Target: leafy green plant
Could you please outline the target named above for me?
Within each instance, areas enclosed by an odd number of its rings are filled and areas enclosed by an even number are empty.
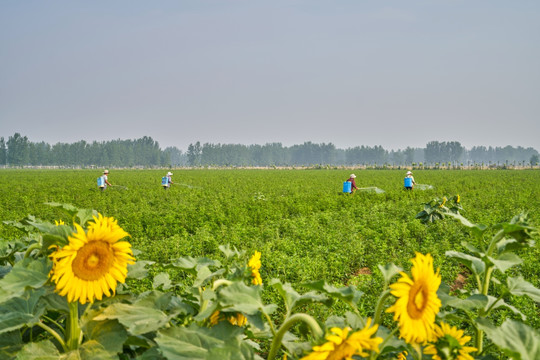
[[[152,276],[151,290],[138,293],[131,289],[137,282],[148,278],[153,262],[139,260],[128,266],[126,283],[120,275],[117,283],[100,282],[101,290],[90,295],[84,287],[92,286],[93,281],[81,282],[75,278],[84,278],[79,260],[83,258],[85,270],[95,269],[96,274],[107,258],[103,241],[107,241],[116,249],[115,258],[129,264],[129,243],[120,240],[126,235],[113,218],[102,217],[97,212],[55,203],[51,205],[68,213],[74,225],[54,224],[29,216],[22,221],[9,223],[25,233],[21,239],[6,244],[3,248],[0,297],[0,355],[4,358],[28,359],[41,356],[88,359],[136,358],[141,359],[262,359],[274,359],[286,353],[290,359],[365,358],[391,359],[404,354],[417,359],[430,355],[455,359],[466,359],[472,353],[481,356],[497,350],[516,358],[536,358],[540,342],[538,331],[519,321],[507,319],[498,327],[492,322],[492,315],[503,308],[518,312],[505,298],[509,294],[540,299],[540,291],[520,276],[507,276],[510,269],[521,263],[517,252],[533,245],[532,237],[536,232],[524,215],[490,227],[472,223],[437,200],[441,214],[458,219],[480,241],[490,230],[495,233],[485,245],[463,244],[469,253],[450,251],[446,254],[469,267],[478,286],[477,290],[465,291],[458,297],[452,296],[444,285],[439,288],[441,276],[434,270],[431,255],[416,254],[410,274],[394,265],[378,266],[383,282],[382,291],[372,312],[373,319],[363,317],[361,309],[365,307],[365,296],[354,286],[336,287],[322,280],[305,283],[306,293],[297,292],[291,284],[277,279],[266,280],[260,275],[261,253],[255,252],[247,262],[246,253],[228,245],[219,245],[223,261],[200,257],[182,256],[159,266],[162,271]],[[308,313],[312,305],[331,306],[337,301],[349,309],[342,315],[332,315],[321,321]],[[474,330],[475,346],[466,346],[469,337],[450,323],[467,324]],[[266,285],[278,293],[282,303],[266,303],[263,292]],[[75,276],[64,281],[58,272],[65,269],[69,259]],[[415,305],[419,314],[431,314],[432,318],[416,319],[406,310]],[[383,322],[383,313],[393,311],[399,324]],[[415,320],[423,326],[425,333],[418,338]],[[85,252],[78,240],[92,244]],[[388,308],[392,296],[397,298],[393,306]],[[399,274],[401,278],[393,284],[392,279]],[[113,273],[107,267],[103,274]],[[73,254],[67,261],[65,254]]]
[[[462,290],[459,298],[450,297],[446,291],[441,293],[443,304],[454,309],[441,317],[466,322],[475,330],[475,346],[479,355],[485,354],[484,334],[507,355],[531,359],[540,356],[540,336],[536,331],[519,321],[507,320],[498,328],[491,320],[496,312],[507,309],[525,321],[525,316],[517,309],[505,300],[514,296],[527,296],[536,302],[540,302],[540,291],[521,276],[511,276],[514,269],[524,262],[518,253],[535,246],[533,238],[537,233],[537,229],[531,225],[526,214],[517,215],[509,221],[489,226],[473,223],[461,215],[458,197],[453,206],[447,208],[445,199],[436,199],[425,205],[424,210],[415,217],[425,223],[448,217],[455,219],[470,230],[474,243],[467,241],[461,243],[466,252],[449,251],[445,254],[470,270],[474,285],[471,289]],[[528,334],[524,338],[521,334]],[[456,199],[456,195],[450,199]]]

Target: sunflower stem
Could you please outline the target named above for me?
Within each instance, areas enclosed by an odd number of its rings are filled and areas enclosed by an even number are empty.
[[[79,342],[81,335],[81,330],[79,325],[78,302],[74,301],[75,302],[69,302],[69,310],[70,310],[66,328],[66,338],[67,340],[66,345],[69,350],[73,350],[78,348]]]
[[[414,343],[415,344],[411,344],[411,346],[415,351],[411,353],[411,354],[414,359],[421,360],[422,358],[422,350],[420,346],[420,344]]]
[[[396,328],[392,330],[392,331],[382,342],[379,346],[379,350],[380,349],[384,348],[385,344],[397,333],[398,329],[397,326]],[[372,351],[369,358],[371,359],[375,359],[378,357],[378,353],[377,353],[374,351]]]
[[[477,328],[476,331],[476,333],[475,346],[477,350],[476,354],[479,355],[481,352],[482,354],[483,340],[483,330],[481,330]]]
[[[390,290],[387,290],[383,292],[379,298],[377,305],[375,310],[373,323],[375,324],[379,324],[380,319],[383,306],[385,301],[391,294]]]
[[[33,243],[35,244],[30,245],[27,249],[25,253],[24,258],[28,258],[34,249],[35,250],[41,248],[41,244],[37,243]]]
[[[285,321],[280,328],[274,337],[271,346],[268,356],[267,360],[273,360],[276,356],[279,349],[281,345],[282,340],[287,331],[294,325],[299,322],[303,322],[307,324],[311,330],[313,334],[317,339],[322,338],[324,334],[321,328],[315,319],[309,315],[302,313],[292,315],[287,319]]]
[[[37,322],[36,325],[40,327],[46,331],[54,337],[58,342],[62,348],[64,352],[67,352],[68,350],[64,341],[58,333],[54,330],[41,322]]]
[[[58,328],[62,329],[62,327],[59,323],[47,316],[43,315],[42,318],[46,320],[57,326]]]

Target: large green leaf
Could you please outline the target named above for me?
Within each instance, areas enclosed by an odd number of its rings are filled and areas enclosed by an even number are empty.
[[[458,309],[465,311],[472,311],[478,309],[485,309],[488,303],[488,297],[484,295],[480,294],[475,294],[465,299],[461,299],[456,297],[450,297],[450,299],[445,299],[445,305]]]
[[[225,272],[225,269],[221,268],[214,272],[212,272],[208,266],[202,266],[196,268],[196,274],[197,272],[196,278],[193,284],[194,287],[199,287],[204,286],[214,277],[221,275]]]
[[[282,346],[291,354],[295,354],[299,359],[305,351],[311,350],[311,344],[305,341],[300,343],[299,337],[289,332],[286,332],[282,340]]]
[[[10,272],[2,279],[0,281],[0,303],[4,302],[10,298],[20,296],[25,292],[26,288],[38,288],[44,285],[47,281],[51,265],[47,258],[36,260],[30,258],[26,258],[21,261],[17,262]]]
[[[45,303],[39,301],[45,293],[45,289],[42,288],[37,290],[31,290],[27,291],[20,297],[12,298],[0,305],[0,333],[12,331],[26,325],[31,326],[40,320],[40,316],[45,312]]]
[[[446,212],[445,215],[453,218],[461,222],[461,224],[469,228],[470,228],[474,235],[479,239],[488,228],[486,225],[480,224],[475,224],[471,222],[460,214],[456,213]]]
[[[102,311],[101,314],[93,318],[94,321],[113,320],[115,319],[125,326],[129,333],[133,335],[139,335],[154,331],[155,331],[166,325],[170,318],[163,312],[152,307],[132,305],[120,303],[116,303],[109,306]]]
[[[304,284],[309,288],[322,292],[332,297],[343,301],[349,305],[354,309],[357,309],[358,302],[363,294],[361,291],[357,290],[355,286],[350,286],[339,288],[337,288],[329,284],[322,280]]]
[[[240,360],[254,359],[254,354],[252,349],[246,344],[238,340],[242,333],[241,329],[225,322],[217,325],[211,329],[192,327],[194,328],[184,328],[176,327],[164,330],[160,330],[155,340],[164,356],[170,359],[181,360],[191,360],[236,359]]]
[[[0,279],[4,277],[11,269],[11,265],[6,265],[11,263],[9,262],[14,260],[16,252],[22,252],[27,248],[28,244],[19,240],[8,242],[0,241],[0,266],[5,267],[0,274]]]
[[[508,289],[511,294],[519,296],[525,295],[529,297],[536,302],[540,302],[540,290],[530,283],[525,280],[522,276],[516,278],[508,277],[507,282]]]
[[[100,344],[107,353],[114,354],[122,352],[123,344],[127,340],[128,336],[127,332],[123,326],[116,320],[112,320],[96,321],[92,320],[99,312],[98,310],[88,309],[81,319],[81,328],[85,336],[89,340],[93,340]]]
[[[523,261],[520,257],[513,253],[504,253],[497,257],[498,258],[488,257],[488,258],[494,265],[495,267],[503,273],[508,269],[516,265],[520,265]]]
[[[193,308],[182,301],[179,297],[175,296],[173,292],[162,292],[155,290],[140,294],[137,299],[133,305],[154,308],[160,310],[169,314],[169,317],[178,315],[179,314],[193,314],[194,312]]]
[[[222,265],[219,261],[206,258],[194,258],[189,256],[187,257],[183,257],[173,260],[171,264],[175,267],[180,268],[184,270],[194,270],[198,268],[206,266],[207,267],[218,267]]]
[[[77,217],[81,226],[85,225],[87,221],[91,220],[94,216],[98,217],[98,213],[96,210],[86,209],[80,209],[70,204],[66,204],[54,202],[48,202],[44,204],[54,207],[58,207],[61,208],[69,214],[74,218]]]
[[[249,287],[241,282],[234,282],[233,284],[226,287],[218,293],[218,301],[223,309],[223,312],[238,312],[244,314],[247,318],[249,323],[261,329],[265,328],[261,318],[262,313],[270,314],[278,307],[273,304],[265,306],[261,299],[261,287]]]
[[[87,340],[74,352],[77,353],[78,351],[79,358],[82,360],[97,360],[95,359],[104,360],[117,360],[118,356],[115,352],[107,351],[102,344],[95,340]]]
[[[480,274],[484,273],[486,267],[484,262],[480,258],[466,254],[461,252],[453,251],[446,251],[445,255],[449,257],[455,258],[459,260],[462,264],[466,266],[472,271],[476,274],[480,275]]]
[[[168,273],[162,273],[164,272],[157,274],[153,279],[153,285],[152,285],[154,289],[158,289],[160,287],[164,288],[162,289],[164,290],[168,290],[172,288],[172,284]]]
[[[176,327],[170,329],[159,331],[155,340],[164,356],[169,359],[182,360],[201,360],[208,359],[208,348],[222,346],[224,341],[206,335],[197,329],[193,330],[185,328],[180,328]]]
[[[526,319],[526,316],[519,310],[513,306],[505,302],[504,300],[493,297],[494,296],[487,296],[488,299],[488,303],[486,309],[489,308],[493,306],[493,309],[504,308],[506,308],[518,315],[524,320]]]
[[[378,265],[378,267],[382,274],[386,284],[389,284],[394,276],[400,273],[403,269],[399,267],[392,263],[381,266],[383,265]]]
[[[514,359],[521,360],[536,360],[540,359],[540,334],[537,330],[517,321],[507,319],[500,327],[496,327],[487,320],[483,318],[477,320],[477,326],[486,333],[486,336],[508,356]]]
[[[148,275],[148,271],[146,268],[147,265],[151,265],[155,263],[156,262],[150,261],[139,260],[134,263],[136,264],[128,265],[128,271],[127,278],[135,279],[140,280],[146,278]]]
[[[529,225],[529,220],[527,214],[520,214],[513,217],[509,223],[502,223],[497,225],[496,228],[501,228],[504,232],[506,237],[510,237],[515,239],[524,245],[529,245],[528,241],[531,237],[533,233],[537,232],[536,228]]]
[[[47,287],[47,293],[43,297],[43,301],[47,304],[47,308],[56,311],[62,312],[68,314],[70,310],[66,297],[57,294],[52,287]]]
[[[47,340],[36,343],[29,343],[25,345],[17,355],[17,360],[56,360],[60,359],[60,353],[52,342]]]
[[[22,347],[24,345],[22,341],[21,333],[18,329],[14,331],[8,332],[0,334],[0,359],[9,359],[14,358],[16,354]]]
[[[301,295],[293,289],[290,283],[283,284],[279,279],[272,279],[269,283],[269,285],[275,288],[280,294],[284,300],[287,311],[289,313],[293,311],[295,307],[314,302],[320,302],[324,303],[328,306],[331,304],[328,297],[319,293],[315,292],[309,292]]]
[[[168,360],[164,357],[163,357],[160,351],[157,347],[152,347],[144,352],[144,353],[140,355],[135,359],[140,360]]]

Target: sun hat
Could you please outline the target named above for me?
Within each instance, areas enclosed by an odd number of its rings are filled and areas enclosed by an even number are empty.
[[[356,175],[355,174],[351,174],[350,177],[351,178],[356,178]]]
[[[172,172],[168,172],[167,175],[167,176],[171,176],[174,174]]]
[[[409,171],[408,170],[407,175],[412,174],[412,173],[413,172]]]
[[[104,170],[104,174],[108,174],[110,172],[108,170]]]

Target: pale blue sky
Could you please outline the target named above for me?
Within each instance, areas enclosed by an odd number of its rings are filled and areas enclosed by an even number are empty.
[[[467,149],[475,145],[540,147],[540,1],[448,1],[369,1],[353,0],[257,1],[253,0],[187,1],[26,1],[0,0],[0,136],[7,137],[18,131],[33,141],[64,142],[137,138],[151,135],[163,147],[173,145],[185,150],[190,142],[261,144],[278,141],[288,146],[306,141],[331,142],[342,148],[360,145],[381,145],[388,149],[424,146],[429,140],[460,141]]]

